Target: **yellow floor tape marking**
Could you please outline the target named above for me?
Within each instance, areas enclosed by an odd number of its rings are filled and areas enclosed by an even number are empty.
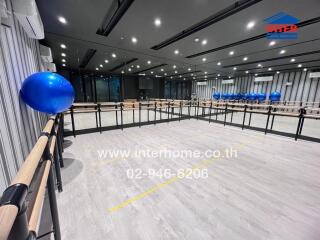
[[[162,183],[158,184],[144,192],[129,199],[125,201],[120,204],[108,209],[109,213],[113,213],[131,204],[136,201],[149,195],[157,191],[162,188],[166,187],[170,184],[183,179],[185,177],[181,177],[175,176],[177,177],[173,177],[166,181]],[[219,157],[213,157],[201,161],[201,162],[192,166],[192,170],[203,168],[209,165],[215,161],[213,160],[217,160],[221,158]],[[235,146],[239,145],[239,148],[234,150],[239,150],[252,142],[254,141],[248,141],[250,142],[236,144]]]

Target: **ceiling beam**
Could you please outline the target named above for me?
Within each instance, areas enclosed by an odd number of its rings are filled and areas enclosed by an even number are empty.
[[[223,68],[227,68],[234,67],[243,66],[252,64],[266,62],[280,60],[290,58],[298,57],[302,56],[311,55],[315,54],[320,53],[320,50],[315,51],[307,52],[306,52],[298,54],[289,55],[280,57],[265,59],[259,60],[243,63],[229,65],[223,66]]]
[[[193,25],[179,33],[160,43],[152,47],[151,48],[151,49],[156,50],[158,50],[169,45],[186,37],[207,27],[226,18],[235,14],[263,0],[242,0],[236,2],[224,9],[220,11]]]
[[[135,72],[132,74],[137,74],[147,71],[151,70],[164,66],[169,65],[167,64],[159,64],[161,65],[157,65],[143,70]]]
[[[239,41],[229,44],[225,45],[212,49],[194,54],[188,56],[185,58],[193,58],[218,51],[232,47],[247,43],[261,39],[267,37],[267,33],[263,33],[265,34],[262,34],[249,38]],[[300,28],[313,24],[320,22],[320,17],[316,17],[297,24],[296,24],[298,28]]]
[[[111,72],[112,72],[129,64],[138,60],[138,58],[133,58],[116,66],[109,70]]]

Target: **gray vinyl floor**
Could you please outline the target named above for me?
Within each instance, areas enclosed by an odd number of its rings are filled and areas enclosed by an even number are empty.
[[[242,131],[238,128],[200,121],[192,119],[179,122],[164,123],[104,132],[80,135],[75,138],[67,137],[65,141],[65,166],[62,170],[64,185],[64,191],[57,196],[62,234],[62,239],[69,240],[130,240],[184,239],[193,240],[205,239],[248,240],[318,240],[320,235],[320,178],[319,143],[299,141],[284,137],[252,131]],[[237,151],[237,155],[227,159],[223,153],[221,157],[209,158],[205,156],[195,157],[137,156],[131,155],[101,158],[101,151],[127,150],[134,151],[138,149],[158,151],[165,149],[169,151],[186,150],[198,151],[203,153],[209,150],[223,150],[230,148]],[[139,169],[147,173],[148,169],[160,170],[170,169],[171,173],[183,169],[196,168],[208,170],[208,176],[199,178],[147,176],[132,179],[128,177],[128,170]]]

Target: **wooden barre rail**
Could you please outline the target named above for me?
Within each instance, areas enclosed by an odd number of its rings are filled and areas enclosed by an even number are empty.
[[[57,116],[53,116],[49,118],[49,119],[36,143],[31,151],[20,168],[18,172],[11,182],[10,186],[19,185],[25,185],[28,189],[30,185],[36,170],[38,166],[49,140],[49,137],[54,125]],[[7,240],[15,220],[19,212],[18,206],[10,204],[5,204],[0,207],[0,240]],[[39,217],[36,217],[39,213],[41,211],[41,207],[39,207],[39,201],[41,202],[40,196],[44,196],[43,189],[46,189],[43,186],[47,177],[46,178],[44,173],[44,177],[41,182],[41,190],[38,194],[36,201],[35,208],[31,217],[31,228],[34,229],[35,224],[33,223],[37,220],[38,221]],[[45,173],[48,171],[47,168],[48,163],[46,161]]]

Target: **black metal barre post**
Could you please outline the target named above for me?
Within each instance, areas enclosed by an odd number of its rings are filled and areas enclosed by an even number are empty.
[[[70,111],[71,118],[72,128],[73,136],[76,137],[75,130],[74,115],[74,109],[73,111],[74,107],[75,106],[71,106]]]
[[[170,109],[169,111],[170,107],[170,103],[168,100],[167,109],[167,121],[169,124],[169,113]]]
[[[116,125],[118,128],[118,104],[115,105],[116,121]]]
[[[299,119],[297,128],[295,136],[295,138],[296,142],[298,138],[302,131],[303,124],[304,120],[304,114],[306,113],[306,109],[304,108],[300,108],[299,111]]]
[[[157,106],[157,102],[155,102],[154,111],[154,126],[156,123],[156,114]],[[160,110],[161,112],[161,109]]]
[[[123,130],[123,103],[120,103],[120,107],[121,119],[121,130]]]
[[[198,99],[197,106],[197,112],[196,110],[197,121],[199,118],[199,104],[200,104]]]
[[[265,130],[265,134],[267,134],[269,122],[272,108],[270,105],[268,108],[268,112],[266,125]]]
[[[54,161],[54,160],[50,153],[50,141],[48,141],[42,156],[43,161],[50,160],[51,160],[51,162],[47,183],[47,187],[49,200],[50,206],[51,215],[53,226],[53,231],[55,239],[56,240],[61,240],[61,236],[59,218],[57,203],[56,198],[55,189],[54,178],[53,169],[53,165],[52,161]]]
[[[189,121],[191,118],[191,101],[189,101],[188,107],[188,111]]]
[[[133,112],[133,124],[135,124],[135,111],[134,107],[135,109],[135,105],[134,102],[132,106]]]
[[[226,103],[225,107],[225,111],[224,122],[224,127],[226,123],[227,112],[228,108],[228,103]]]
[[[50,157],[51,161],[53,161],[55,168],[57,184],[58,191],[61,192],[63,191],[62,184],[61,171],[60,167],[61,163],[61,159],[59,162],[59,155],[58,151],[59,145],[59,140],[58,135],[60,135],[60,133],[59,131],[55,132],[55,124],[57,124],[57,119],[56,117],[55,123],[52,128],[51,131],[51,135],[56,137],[56,139],[54,147],[53,156],[52,156],[47,153],[48,157]],[[59,126],[58,124],[58,128],[59,130]],[[62,154],[61,155],[62,157]]]
[[[64,127],[59,124],[63,123],[61,119],[62,119],[62,114],[57,115],[60,116],[59,121],[58,129],[56,139],[57,143],[56,144],[57,149],[57,153],[59,157],[59,159],[60,167],[63,168],[64,166],[63,153],[62,155],[63,149],[63,136],[60,135],[62,135],[62,131],[59,129],[61,129]],[[57,119],[59,118],[56,118],[55,123],[57,123]]]
[[[101,116],[101,105],[99,102],[98,107],[98,111],[99,123],[99,127],[100,133],[102,133],[102,129]]]
[[[234,105],[232,105],[231,110],[231,114],[230,123],[234,122],[233,121],[233,117],[234,111],[233,112]]]
[[[149,102],[147,105],[147,121],[149,124]]]
[[[244,110],[243,120],[242,127],[242,131],[244,129],[246,114],[247,110],[247,106],[245,103]]]
[[[211,119],[212,107],[212,102],[211,100],[209,111],[209,123],[211,123]]]
[[[139,102],[139,128],[141,128],[141,102]]]
[[[182,103],[180,100],[179,113],[179,121],[180,123],[182,112]]]

